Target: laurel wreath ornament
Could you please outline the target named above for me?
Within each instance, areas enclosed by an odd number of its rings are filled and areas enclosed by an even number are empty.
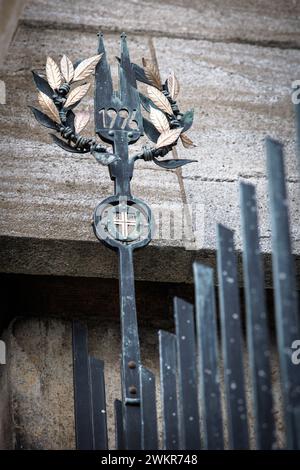
[[[65,54],[61,57],[60,66],[49,56],[46,61],[45,78],[33,70],[33,78],[38,91],[38,101],[40,109],[30,106],[37,121],[44,126],[60,133],[62,139],[55,134],[50,134],[54,142],[64,150],[75,153],[92,153],[98,162],[107,166],[120,158],[111,153],[108,148],[94,138],[87,138],[80,134],[88,125],[90,117],[87,111],[74,111],[89,90],[91,84],[87,81],[93,75],[96,66],[101,59],[102,53],[73,64]],[[154,147],[144,146],[141,152],[131,158],[136,159],[152,160],[158,165],[168,169],[172,169],[194,161],[185,159],[159,160],[157,159],[166,155],[180,140],[185,148],[194,148],[195,144],[186,133],[193,123],[194,111],[190,110],[183,114],[178,110],[177,99],[181,87],[173,71],[163,84],[157,67],[153,62],[142,58],[143,68],[134,63],[130,64],[135,72],[136,80],[147,85],[147,96],[139,93],[141,105],[148,114],[149,119],[143,116],[143,125],[145,134],[155,145]]]

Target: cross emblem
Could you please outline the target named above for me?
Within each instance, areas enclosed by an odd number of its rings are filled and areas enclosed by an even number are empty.
[[[120,212],[115,215],[113,220],[115,225],[116,226],[118,231],[122,236],[122,238],[126,240],[128,238],[129,232],[129,227],[136,227],[136,218],[133,214],[129,219],[127,210]]]

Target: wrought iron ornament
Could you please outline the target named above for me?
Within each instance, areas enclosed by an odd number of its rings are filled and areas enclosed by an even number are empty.
[[[130,62],[125,33],[121,37],[121,58],[117,58],[119,65],[119,91],[113,90],[112,78],[101,33],[99,37],[99,46],[97,55],[73,64],[65,54],[62,58],[59,66],[51,57],[47,58],[45,78],[33,70],[33,78],[39,91],[38,98],[41,110],[31,107],[33,113],[38,122],[47,127],[60,133],[61,139],[54,134],[50,134],[55,143],[64,150],[77,153],[91,153],[99,163],[109,167],[110,175],[115,184],[114,196],[107,198],[96,209],[94,219],[94,228],[97,237],[111,247],[117,249],[130,246],[138,247],[146,245],[151,239],[152,222],[150,209],[144,202],[132,197],[130,186],[135,163],[139,160],[152,161],[157,165],[166,169],[174,169],[194,161],[185,159],[161,160],[180,140],[185,148],[193,148],[195,145],[186,133],[193,123],[194,111],[180,112],[177,102],[180,86],[173,72],[162,85],[159,72],[155,64],[143,58],[143,67]],[[87,125],[90,117],[87,111],[74,111],[90,88],[90,84],[86,82],[95,72],[95,96],[94,117],[96,136],[91,139],[80,134]],[[129,145],[137,142],[145,134],[156,146],[143,146],[140,152],[129,156]],[[147,85],[148,97],[138,91],[137,80]],[[142,114],[142,107],[148,115],[149,119]]]
[[[149,160],[165,168],[176,168],[192,160],[160,160],[181,140],[186,147],[194,145],[186,134],[193,121],[193,112],[180,113],[176,101],[180,86],[173,73],[162,86],[157,68],[149,61],[143,60],[143,68],[130,62],[125,38],[122,34],[119,64],[119,91],[114,91],[101,35],[98,55],[74,64],[64,55],[60,69],[50,57],[47,61],[46,79],[34,72],[34,79],[39,91],[39,101],[42,111],[32,108],[36,119],[47,127],[60,132],[62,139],[53,136],[56,143],[66,150],[79,153],[91,152],[99,163],[108,165],[115,187],[114,194],[99,204],[94,213],[94,229],[98,238],[120,254],[120,301],[122,336],[122,401],[115,400],[116,447],[120,450],[134,449],[155,450],[159,448],[156,409],[155,376],[141,364],[134,289],[133,250],[148,244],[152,234],[152,212],[144,202],[132,196],[130,186],[135,162],[140,159]],[[239,288],[233,231],[221,225],[217,229],[217,260],[220,307],[220,325],[223,367],[225,408],[222,414],[216,304],[213,269],[198,263],[194,263],[195,295],[195,308],[183,299],[174,298],[175,333],[159,332],[160,384],[162,411],[162,446],[169,450],[224,449],[223,424],[227,424],[229,449],[249,449],[248,412],[252,404],[257,449],[274,449],[277,445],[273,407],[268,318],[264,293],[263,273],[259,251],[259,235],[255,187],[241,182],[241,208],[243,239],[243,271],[245,283],[247,336],[252,403],[246,401],[243,356],[243,336],[240,319]],[[300,379],[297,362],[292,361],[293,342],[299,338],[298,305],[295,274],[291,246],[282,145],[267,138],[267,160],[273,247],[272,254],[278,352],[280,365],[287,449],[300,449]],[[106,449],[108,445],[104,375],[104,363],[89,355],[87,328],[74,321],[73,328],[73,357],[76,449]],[[81,136],[80,132],[88,122],[88,113],[73,111],[88,90],[89,84],[83,82],[96,70],[95,117],[96,134],[102,141]],[[129,156],[129,145],[138,141],[144,132],[156,145],[151,147],[143,147],[140,153]],[[136,80],[148,85],[148,97],[138,92]],[[149,112],[150,121],[142,115],[141,107]],[[202,416],[201,428],[199,421],[199,403]],[[111,152],[103,143],[113,146]],[[197,368],[196,354],[200,360]]]
[[[185,148],[193,148],[195,145],[186,133],[191,127],[194,114],[193,109],[181,114],[176,100],[179,93],[179,82],[173,72],[162,84],[158,68],[150,61],[143,59],[143,68],[131,62],[127,46],[126,36],[123,32],[121,36],[121,57],[117,58],[119,69],[119,90],[113,89],[110,67],[107,60],[102,34],[99,35],[99,46],[97,55],[73,64],[67,56],[63,56],[60,63],[60,68],[52,58],[48,57],[46,65],[46,78],[33,71],[33,77],[39,92],[38,99],[41,110],[32,107],[33,114],[39,123],[61,134],[61,139],[54,134],[50,134],[56,144],[66,151],[78,153],[91,153],[99,163],[109,167],[110,176],[114,183],[114,194],[100,203],[95,209],[93,226],[96,236],[109,247],[119,252],[120,280],[120,306],[122,337],[122,384],[123,406],[122,410],[126,449],[139,449],[143,439],[141,431],[143,419],[141,412],[141,400],[153,392],[141,386],[146,373],[141,370],[140,351],[136,313],[133,260],[133,250],[147,245],[151,240],[153,228],[153,220],[150,209],[144,201],[132,196],[130,185],[135,163],[139,160],[152,161],[157,165],[166,169],[175,169],[193,161],[185,159],[161,160],[180,140]],[[90,138],[80,135],[90,120],[87,111],[74,111],[90,88],[90,84],[86,82],[95,72],[95,93],[94,116],[96,137]],[[140,152],[129,156],[129,145],[136,143],[144,134],[155,144],[143,146]],[[147,96],[138,91],[137,80],[147,86]],[[142,107],[148,115],[149,119],[142,114]]]

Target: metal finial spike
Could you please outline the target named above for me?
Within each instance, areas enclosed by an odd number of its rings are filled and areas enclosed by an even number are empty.
[[[102,124],[99,124],[99,110],[112,106],[113,88],[112,79],[111,74],[110,67],[107,60],[105,47],[104,44],[103,34],[100,32],[99,38],[98,53],[103,55],[101,59],[98,63],[95,70],[95,98],[96,102],[95,111],[95,118],[96,130],[98,125],[101,127]]]
[[[105,52],[104,40],[104,36],[102,32],[98,33],[99,40],[98,47],[98,53],[104,53],[105,55],[106,50]]]
[[[132,69],[130,59],[128,47],[125,33],[123,33],[121,39],[121,60],[120,65],[121,65],[119,73],[120,77],[119,84],[120,95],[123,100],[127,101],[126,105],[130,103],[132,107],[137,108],[138,104],[136,94],[132,92],[131,87],[136,88],[136,82],[135,75]]]
[[[124,57],[124,58],[129,60],[129,52],[127,44],[126,34],[124,33],[122,33],[121,36],[121,58]]]

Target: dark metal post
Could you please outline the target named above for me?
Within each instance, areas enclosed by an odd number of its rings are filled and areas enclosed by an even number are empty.
[[[141,397],[141,418],[142,440],[142,450],[158,450],[158,436],[157,423],[156,400],[156,386],[155,375],[150,371],[144,367],[140,366]]]
[[[275,292],[275,305],[277,338],[280,363],[282,388],[285,407],[285,415],[287,439],[287,448],[292,449],[300,449],[300,443],[299,426],[296,421],[299,417],[300,381],[299,366],[292,362],[293,342],[299,339],[299,325],[298,294],[296,288],[294,266],[289,229],[289,217],[287,203],[287,194],[285,184],[285,176],[282,147],[280,143],[268,138],[266,142],[270,205],[272,233],[272,246],[273,280]]]
[[[224,376],[226,397],[229,438],[229,446],[233,449],[249,449],[247,418],[247,412],[244,379],[243,346],[243,342],[240,318],[240,309],[236,259],[234,251],[234,247],[233,232],[222,225],[217,225],[217,238],[218,246],[217,257],[220,303],[221,330],[224,367]]]
[[[140,352],[136,310],[134,281],[133,260],[133,254],[131,249],[121,247],[119,252],[120,274],[119,278],[120,294],[120,308],[122,335],[122,389],[124,409],[124,431],[126,449],[137,449],[141,448],[141,411],[140,407],[141,401],[141,387],[139,370],[140,364]]]
[[[160,330],[159,333],[159,347],[160,369],[161,395],[163,422],[163,449],[168,450],[179,450],[178,412],[177,399],[177,362],[176,337],[174,334]]]
[[[177,351],[177,359],[179,390],[178,399],[179,421],[179,439],[180,449],[185,450],[195,450],[200,449],[200,427],[198,401],[197,367],[196,362],[196,343],[193,306],[184,300],[179,298],[174,298],[174,311],[176,331]]]
[[[203,423],[204,447],[207,449],[219,450],[224,448],[223,437],[223,429],[220,388],[219,364],[218,343],[216,314],[213,269],[198,263],[194,263],[195,300],[196,312],[196,320],[199,364],[198,365],[201,391],[200,398]]]
[[[73,364],[75,404],[75,414],[76,446],[77,450],[90,450],[94,448],[93,422],[91,400],[91,383],[89,361],[87,335],[87,328],[79,322],[73,322],[73,327],[72,331],[73,335],[73,339],[72,343],[73,349]]]
[[[273,412],[273,405],[270,358],[271,353],[268,329],[268,321],[265,297],[263,272],[259,248],[259,241],[257,207],[256,203],[255,186],[241,182],[240,190],[241,200],[241,215],[243,238],[243,257],[246,303],[247,327],[247,338],[250,368],[253,390],[253,407],[255,422],[255,427],[256,449],[271,449],[275,447],[276,441]]]

